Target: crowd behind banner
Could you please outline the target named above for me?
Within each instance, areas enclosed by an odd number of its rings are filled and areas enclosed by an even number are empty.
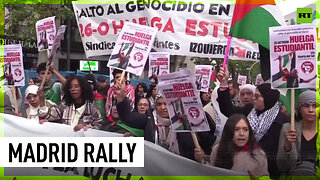
[[[279,101],[280,94],[278,90],[272,89],[270,83],[263,83],[257,86],[246,84],[241,86],[234,80],[230,80],[228,68],[221,68],[218,75],[221,84],[213,88],[209,87],[207,92],[201,92],[196,89],[196,78],[190,71],[182,70],[173,74],[158,76],[159,86],[154,83],[139,83],[134,87],[126,76],[121,77],[122,71],[117,69],[113,70],[114,84],[109,88],[108,76],[88,74],[64,72],[64,76],[53,68],[49,66],[49,72],[42,90],[38,86],[46,68],[46,63],[38,65],[36,78],[34,72],[26,71],[26,79],[30,80],[24,94],[19,91],[15,91],[20,105],[18,113],[13,110],[12,91],[4,86],[4,112],[18,116],[22,116],[39,123],[59,123],[69,125],[76,131],[91,129],[120,133],[124,136],[130,136],[143,137],[147,140],[166,149],[171,152],[192,160],[210,164],[214,166],[241,172],[247,172],[252,176],[267,176],[273,179],[277,179],[284,175],[288,176],[305,175],[315,177],[316,169],[316,140],[317,136],[316,127],[316,92],[311,89],[300,94],[296,105],[295,129],[291,129],[288,113],[283,105]],[[194,141],[191,133],[195,133],[199,146]],[[197,97],[201,100],[199,105]],[[58,80],[53,80],[54,75]]]

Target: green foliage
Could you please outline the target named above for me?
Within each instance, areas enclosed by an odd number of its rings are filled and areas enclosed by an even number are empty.
[[[31,1],[38,4],[6,4],[5,6],[8,10],[9,14],[7,14],[4,24],[5,28],[5,35],[9,37],[15,37],[15,38],[27,41],[36,41],[36,33],[35,24],[38,20],[46,18],[52,16],[56,16],[56,18],[64,20],[68,18],[73,18],[74,16],[73,11],[66,6],[57,5],[49,4],[39,4],[43,1]],[[21,1],[15,0],[14,3],[17,3]]]

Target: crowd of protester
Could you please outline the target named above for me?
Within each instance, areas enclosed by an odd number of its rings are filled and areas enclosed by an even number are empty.
[[[296,106],[295,127],[291,130],[290,119],[283,109],[283,105],[279,102],[280,95],[279,91],[271,88],[270,83],[264,83],[257,86],[246,84],[239,87],[236,81],[229,79],[228,69],[221,68],[218,74],[220,85],[213,89],[199,93],[211,131],[196,133],[201,148],[196,148],[193,142],[191,133],[187,132],[176,133],[172,130],[167,105],[163,96],[158,90],[157,84],[151,83],[148,89],[145,83],[138,83],[135,89],[127,79],[127,74],[121,79],[122,70],[113,70],[114,83],[111,87],[105,76],[101,76],[96,79],[92,74],[88,74],[83,77],[75,75],[64,77],[51,66],[45,79],[46,63],[41,63],[37,69],[38,77],[31,78],[25,92],[25,97],[22,97],[18,89],[12,90],[8,87],[3,93],[4,100],[2,106],[4,113],[25,117],[40,123],[50,122],[61,123],[72,126],[75,131],[84,130],[91,128],[100,130],[120,133],[124,136],[133,136],[142,137],[146,140],[156,144],[174,153],[195,161],[207,163],[213,166],[248,173],[252,176],[268,176],[273,179],[279,179],[284,176],[297,176],[301,175],[315,177],[316,173],[316,141],[317,137],[316,124],[316,109],[319,105],[316,101],[316,91],[308,90],[300,94]],[[16,93],[16,98],[20,100],[18,112],[13,109],[12,91]],[[52,81],[53,74],[58,78],[58,82]],[[39,87],[44,78],[44,88]]]

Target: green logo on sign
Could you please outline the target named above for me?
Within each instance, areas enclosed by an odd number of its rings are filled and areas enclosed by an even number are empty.
[[[312,23],[312,8],[297,8],[297,21],[298,25],[300,23]]]

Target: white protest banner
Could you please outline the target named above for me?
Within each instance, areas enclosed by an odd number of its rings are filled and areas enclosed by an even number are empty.
[[[51,51],[50,55],[48,59],[47,66],[48,67],[52,65],[53,65],[53,59],[56,54],[58,49],[60,46],[61,41],[64,37],[64,34],[67,26],[65,25],[61,25],[58,31],[56,36],[55,36]]]
[[[119,35],[114,49],[111,55],[107,65],[108,67],[123,70],[140,76],[142,73],[150,51],[154,41],[157,30],[158,29],[147,26],[140,25],[128,22],[126,22],[122,30]]]
[[[239,74],[238,76],[237,83],[241,85],[241,86],[246,84],[247,82],[247,76]]]
[[[212,72],[213,66],[209,65],[196,65],[195,68],[195,74],[196,80],[195,82],[197,89],[198,90],[202,92],[208,92],[210,84],[210,80]]]
[[[150,52],[149,55],[149,66],[148,77],[151,83],[152,81],[157,82],[157,79],[158,75],[166,74],[170,73],[170,54],[167,52]]]
[[[316,85],[316,29],[315,25],[311,24],[302,24],[298,25],[295,25],[269,28],[270,36],[270,57],[272,84],[272,88],[314,88]]]
[[[73,1],[73,6],[81,37],[84,49],[87,57],[105,55],[110,54],[115,47],[117,38],[119,33],[126,21],[158,28],[158,33],[152,48],[159,52],[168,52],[172,55],[193,56],[200,57],[223,58],[225,53],[233,13],[235,5],[228,1],[224,1],[218,0],[213,2],[209,0],[195,1],[190,0],[176,1],[157,0],[155,1],[136,1],[125,0],[118,4],[110,0],[101,1],[93,0],[88,4],[81,1]],[[250,60],[256,60],[260,58],[258,44],[251,41],[241,39],[233,38],[231,43],[230,52],[230,59]]]
[[[37,21],[35,25],[36,27],[37,41],[38,51],[49,49],[51,49],[53,45],[54,40],[56,33],[55,16],[51,17],[50,17]]]
[[[159,90],[163,95],[166,102],[170,118],[172,129],[177,132],[194,132],[209,131],[210,129],[206,118],[200,98],[199,93],[196,88],[195,79],[190,70],[186,69],[181,69],[180,71],[164,75],[158,76],[159,82]]]
[[[226,169],[218,168],[211,166],[199,164],[199,163],[174,154],[159,146],[144,140],[144,167],[135,168],[129,167],[89,167],[53,167],[14,168],[4,168],[4,176],[61,176],[54,179],[66,179],[62,176],[83,176],[88,177],[92,176],[96,177],[105,176],[102,178],[121,178],[119,177],[135,180],[143,180],[145,176],[179,176],[177,179],[179,179],[183,176],[240,176],[247,175],[248,177],[240,178],[244,180],[251,178],[246,173],[231,171]],[[97,141],[103,137],[120,137],[124,135],[115,133],[90,129],[83,131],[74,132],[73,128],[67,125],[47,122],[42,125],[36,122],[20,117],[0,113],[3,118],[0,122],[0,127],[3,127],[4,131],[4,137],[21,137],[25,138],[32,137],[63,137],[62,139],[68,140],[68,137],[95,137]],[[175,179],[174,177],[170,179]]]
[[[4,45],[4,53],[0,58],[4,60],[3,63],[3,72],[4,76],[3,83],[0,83],[4,85],[15,86],[24,86],[25,84],[25,79],[23,63],[23,59],[22,48],[21,44],[14,44],[10,45]]]

